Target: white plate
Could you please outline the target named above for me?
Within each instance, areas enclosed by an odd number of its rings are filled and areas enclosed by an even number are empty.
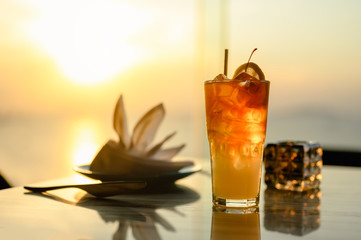
[[[200,165],[195,163],[194,165],[185,167],[179,170],[179,171],[160,174],[142,175],[130,175],[112,174],[92,171],[89,169],[90,165],[88,164],[76,166],[74,169],[76,172],[86,176],[93,179],[104,181],[110,181],[141,180],[145,180],[148,185],[156,183],[172,183],[179,179],[186,177],[201,170],[202,169]]]

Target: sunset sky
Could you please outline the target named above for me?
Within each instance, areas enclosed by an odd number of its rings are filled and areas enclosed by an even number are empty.
[[[197,10],[192,2],[175,4],[160,0],[156,5],[140,1],[4,1],[0,2],[0,33],[2,37],[0,41],[0,63],[1,99],[0,112],[35,111],[79,111],[79,107],[88,111],[90,107],[100,109],[117,98],[120,93],[128,95],[129,100],[139,106],[140,96],[145,100],[149,97],[156,103],[177,96],[172,88],[187,90],[194,82],[193,76],[197,63],[195,59],[197,38]],[[185,11],[177,12],[178,8],[190,11],[186,19],[183,15]],[[163,11],[160,5],[169,11]],[[164,92],[162,97],[158,92]]]
[[[0,115],[34,114],[61,114],[65,115],[88,114],[111,114],[115,102],[120,93],[125,95],[125,103],[134,121],[146,110],[160,102],[164,103],[170,119],[187,119],[192,128],[188,133],[194,130],[204,131],[204,120],[203,81],[214,77],[223,70],[223,52],[226,47],[230,50],[229,69],[230,73],[246,61],[253,48],[258,48],[252,60],[260,65],[271,84],[268,135],[269,139],[299,137],[306,131],[291,132],[300,121],[307,124],[300,127],[309,131],[303,138],[319,137],[311,134],[320,130],[320,139],[331,145],[351,145],[358,149],[361,132],[352,128],[352,124],[361,119],[360,103],[361,75],[361,45],[360,16],[361,2],[357,0],[312,0],[299,1],[277,0],[238,1],[234,0],[173,1],[161,0],[148,1],[92,0],[88,1],[78,0],[0,0]],[[324,127],[324,118],[335,122]],[[285,120],[289,125],[287,129],[281,129]],[[308,116],[315,117],[311,119],[302,119]],[[334,135],[323,135],[335,131]],[[338,139],[339,133],[345,134]]]

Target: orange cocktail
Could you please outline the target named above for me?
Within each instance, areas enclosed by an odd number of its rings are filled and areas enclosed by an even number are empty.
[[[242,76],[232,79],[228,79],[223,76],[219,76],[212,80],[205,82],[205,93],[207,132],[210,148],[212,172],[212,180],[213,200],[214,204],[229,207],[248,207],[258,205],[261,171],[262,162],[267,120],[268,100],[270,82],[265,80],[259,80],[247,74],[241,74]]]

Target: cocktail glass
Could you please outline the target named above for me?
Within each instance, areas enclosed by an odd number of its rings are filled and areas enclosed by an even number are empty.
[[[207,132],[209,142],[210,150],[212,174],[212,186],[213,202],[215,206],[229,208],[249,208],[258,206],[260,189],[262,163],[267,121],[268,101],[270,82],[265,80],[258,80],[254,78],[250,78],[246,80],[241,80],[217,79],[207,81],[204,83],[205,93]]]

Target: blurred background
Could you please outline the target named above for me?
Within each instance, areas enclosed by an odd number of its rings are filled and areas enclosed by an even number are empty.
[[[0,0],[0,171],[13,186],[21,185],[71,174],[74,165],[88,163],[107,140],[116,138],[112,125],[113,110],[120,93],[124,98],[130,131],[147,110],[162,102],[166,110],[166,116],[157,135],[157,140],[176,130],[177,134],[167,145],[188,144],[179,156],[208,158],[208,145],[205,129],[203,80],[211,79],[223,71],[224,48],[229,48],[229,72],[233,72],[238,66],[246,61],[253,48],[258,47],[252,60],[260,65],[271,85],[267,138],[266,142],[285,140],[317,140],[324,148],[346,151],[361,151],[361,112],[360,108],[361,68],[361,17],[359,13],[361,2],[357,0],[319,0],[315,1],[259,0],[254,1],[232,0],[184,0],[180,1],[152,0]]]

